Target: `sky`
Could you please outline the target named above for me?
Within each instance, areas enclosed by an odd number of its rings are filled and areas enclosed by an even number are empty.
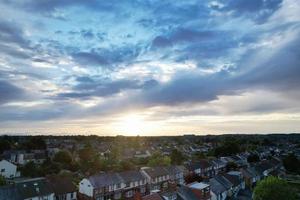
[[[186,0],[108,0],[0,0],[0,134],[87,134],[110,135],[179,135],[188,133],[203,134],[248,133],[281,133],[300,132],[300,0]]]

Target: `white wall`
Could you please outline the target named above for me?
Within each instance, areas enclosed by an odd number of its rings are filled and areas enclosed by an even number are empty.
[[[85,194],[86,195],[90,197],[93,197],[93,189],[94,189],[92,185],[88,179],[83,179],[79,184],[79,193]]]
[[[211,200],[225,200],[227,196],[227,192],[226,191],[222,193],[222,195],[219,194],[218,196],[211,191],[210,193],[211,195]]]
[[[1,160],[3,161],[0,161],[0,174],[6,178],[12,178],[16,176],[16,174],[17,166],[5,160]]]
[[[54,193],[48,195],[47,196],[39,197],[34,197],[26,199],[24,200],[41,200],[41,199],[45,200],[43,199],[48,200],[54,200]]]

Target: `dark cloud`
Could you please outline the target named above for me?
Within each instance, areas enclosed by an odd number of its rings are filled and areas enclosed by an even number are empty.
[[[106,65],[108,64],[108,60],[102,55],[97,52],[79,52],[77,53],[73,53],[72,56],[74,60],[83,65],[98,65],[103,66],[101,65]]]
[[[157,36],[157,38],[156,36],[152,42],[152,48],[162,48],[172,46],[172,42],[169,39],[162,36]]]
[[[126,63],[130,62],[136,58],[139,54],[141,50],[139,46],[125,46],[123,47],[119,47],[113,48],[115,47],[105,49],[101,48],[95,49],[90,50],[92,51],[82,52],[76,52],[71,54],[74,60],[79,63],[83,65],[90,66],[94,66],[110,68],[114,68],[114,65],[120,63]]]
[[[281,6],[282,0],[253,0],[249,1],[245,0],[233,0],[229,1],[224,1],[224,2],[226,6],[221,10],[227,10],[234,11],[234,15],[237,16],[245,16],[252,19],[257,22],[259,23],[263,23],[264,22]]]
[[[93,79],[89,77],[77,77],[76,79],[78,83],[73,88],[73,92],[63,93],[59,94],[57,98],[87,98],[95,96],[102,97],[110,96],[116,94],[121,93],[119,92],[124,91],[136,89],[141,89],[145,90],[150,89],[154,87],[158,84],[156,80],[148,80],[144,82],[136,80],[130,80],[124,79],[115,81],[102,79],[98,80]]]
[[[1,106],[0,115],[0,121],[4,122],[9,121],[41,121],[62,118],[66,118],[70,117],[69,114],[72,113],[73,117],[76,116],[78,117],[77,112],[78,114],[83,112],[83,110],[79,107],[70,102],[60,101],[62,102],[58,102],[47,104],[43,104],[36,106],[32,107],[12,106],[4,106],[6,105]]]
[[[250,85],[254,85],[258,87],[264,87],[282,92],[286,92],[288,90],[293,90],[298,91],[300,84],[300,65],[299,67],[300,59],[300,38],[296,38],[296,39],[290,42],[264,62],[261,65],[257,66],[241,76],[241,78],[246,84]],[[251,60],[256,56],[257,52],[253,52],[252,57],[251,54],[244,58],[248,63],[250,58]]]
[[[208,41],[211,39],[216,38],[217,35],[221,35],[216,32],[217,31],[203,30],[190,29],[182,28],[178,28],[173,31],[172,31],[167,35],[162,36],[158,36],[153,40],[152,45],[154,47],[165,47],[174,45],[180,43],[192,43],[204,41]]]
[[[23,34],[24,34],[22,29],[16,23],[12,21],[8,21],[0,20],[0,40],[2,44],[11,44],[11,43],[19,45],[21,47],[28,47],[29,43],[29,41],[24,38]]]
[[[23,99],[25,93],[24,92],[22,89],[4,80],[0,80],[0,104],[1,104],[16,100],[22,100],[22,97]]]
[[[94,34],[92,30],[81,30],[81,36],[85,39],[93,39],[94,38]]]
[[[21,2],[17,0],[6,0],[6,3],[8,3],[12,5],[21,7],[26,9],[30,11],[44,12],[46,13],[50,11],[54,11],[56,9],[68,7],[73,6],[82,6],[87,7],[93,9],[100,9],[104,11],[113,8],[116,2],[114,0],[110,1],[98,1],[94,0],[90,1],[80,0],[43,0],[39,1],[31,0],[25,0]]]
[[[241,65],[250,61],[255,66],[248,66],[253,69],[240,72],[231,73],[226,71],[222,71],[211,75],[198,75],[193,73],[181,74],[177,76],[169,82],[161,85],[143,93],[138,101],[144,102],[148,105],[161,105],[159,104],[170,105],[183,103],[208,102],[216,99],[221,95],[227,95],[238,94],[244,91],[261,89],[272,90],[275,92],[292,97],[295,93],[299,95],[300,78],[300,69],[299,65],[300,61],[300,38],[296,38],[277,51],[270,57],[256,66],[255,58],[258,56],[259,51],[255,51],[252,55],[248,53],[240,63]],[[270,52],[264,51],[265,54]]]
[[[149,91],[146,91],[142,98],[147,104],[154,105],[164,104],[165,105],[171,105],[183,103],[200,102],[205,102],[217,99],[218,95],[229,93],[233,93],[236,88],[230,81],[225,74],[219,73],[215,75],[209,76],[205,76],[197,75],[193,73],[189,73],[187,74],[181,75],[169,82],[164,84],[160,85],[160,87],[156,87]]]

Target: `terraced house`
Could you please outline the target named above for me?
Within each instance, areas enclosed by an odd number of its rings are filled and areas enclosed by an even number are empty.
[[[164,167],[154,167],[148,168],[150,167],[146,167],[141,170],[143,173],[147,178],[147,179],[150,194],[151,193],[156,192],[160,192],[165,190],[169,187],[168,186],[170,179],[170,174],[168,170]]]
[[[91,176],[82,180],[79,184],[79,192],[83,198],[90,199],[100,200],[117,199],[133,199],[134,193],[138,192],[142,194],[146,193],[146,187],[147,181],[145,177],[142,172],[138,171],[127,171],[119,173],[108,173]]]

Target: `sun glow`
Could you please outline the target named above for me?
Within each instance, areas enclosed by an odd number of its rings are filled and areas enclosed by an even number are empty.
[[[135,114],[129,114],[120,118],[118,125],[117,123],[118,132],[119,130],[122,134],[131,135],[138,135],[142,133],[142,132],[146,127],[146,123],[143,118],[142,116]]]

